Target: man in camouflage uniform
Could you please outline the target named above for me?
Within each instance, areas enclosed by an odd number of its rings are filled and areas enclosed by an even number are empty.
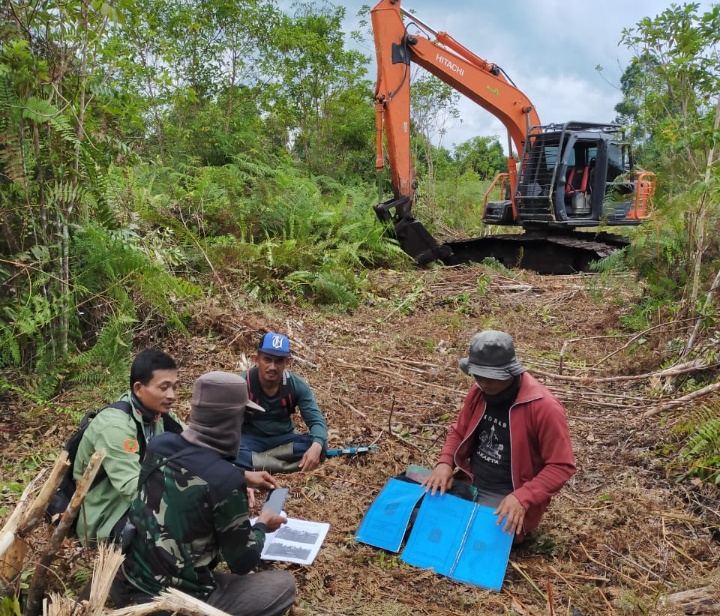
[[[270,616],[282,614],[293,605],[295,597],[294,577],[288,571],[268,570],[246,575],[258,564],[266,533],[276,531],[286,519],[267,510],[262,512],[253,526],[249,520],[245,473],[232,463],[239,445],[241,428],[246,407],[262,411],[260,407],[249,401],[246,382],[241,376],[222,372],[210,372],[200,377],[194,385],[189,426],[181,435],[167,434],[151,440],[140,474],[138,497],[131,507],[129,521],[136,529],[125,528],[128,535],[126,559],[113,585],[111,596],[117,607],[149,601],[163,590],[171,587],[196,597],[233,616]],[[274,482],[267,472],[254,473],[251,483],[258,487],[274,487]],[[213,570],[222,558],[232,573],[218,573]]]

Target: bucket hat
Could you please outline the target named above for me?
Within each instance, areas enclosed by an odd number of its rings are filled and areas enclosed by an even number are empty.
[[[459,367],[466,374],[483,378],[498,380],[504,380],[520,374],[525,370],[516,357],[513,340],[510,335],[504,332],[493,330],[488,330],[476,334],[471,341],[468,356],[459,361]]]
[[[193,412],[222,412],[243,411],[247,408],[258,411],[264,411],[263,407],[249,400],[247,384],[244,378],[232,373],[215,371],[204,374],[196,380],[191,399],[191,421]]]

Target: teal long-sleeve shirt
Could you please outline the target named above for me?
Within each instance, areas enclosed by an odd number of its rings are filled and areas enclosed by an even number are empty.
[[[260,436],[273,436],[295,432],[295,423],[282,404],[280,391],[273,396],[268,396],[262,389],[258,403],[265,409],[264,413],[258,412],[251,414],[246,414],[242,429],[244,433]],[[301,378],[291,371],[286,371],[290,379],[294,400],[301,417],[314,441],[319,443],[325,449],[327,445],[327,426],[326,421],[308,384]],[[243,373],[243,377],[247,378],[247,373]]]

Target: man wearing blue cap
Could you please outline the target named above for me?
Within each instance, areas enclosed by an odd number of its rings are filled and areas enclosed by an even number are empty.
[[[271,473],[302,471],[309,472],[318,467],[324,457],[327,446],[327,427],[325,419],[308,384],[289,369],[292,359],[289,340],[285,335],[269,331],[261,337],[255,358],[256,366],[243,374],[248,383],[250,399],[264,409],[265,413],[251,413],[246,415],[240,447],[235,464],[247,470],[265,470]],[[298,410],[308,430],[307,434],[296,433],[293,418],[294,410]]]

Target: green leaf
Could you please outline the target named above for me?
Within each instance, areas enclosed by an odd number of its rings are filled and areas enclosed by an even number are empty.
[[[17,597],[13,596],[14,597],[3,597],[0,603],[0,616],[21,616],[20,605]]]
[[[43,123],[48,122],[59,114],[59,110],[54,106],[46,101],[35,97],[31,97],[25,102],[25,106],[23,110],[23,117],[35,121]]]

